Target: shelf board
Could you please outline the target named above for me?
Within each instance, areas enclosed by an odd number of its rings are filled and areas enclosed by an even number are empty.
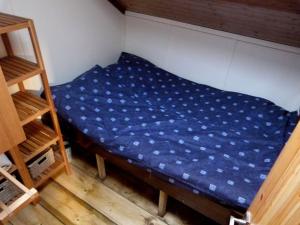
[[[22,29],[29,26],[28,25],[29,19],[16,16],[7,14],[5,13],[0,13],[0,34],[5,33],[20,29]]]
[[[35,179],[33,179],[35,189],[42,185],[53,176],[57,173],[64,168],[64,163],[62,159],[58,153],[56,153],[55,156],[55,162],[48,168],[38,177]]]
[[[22,58],[15,56],[6,56],[8,57],[1,58],[0,61],[0,65],[1,67],[8,86],[14,85],[31,77],[41,73],[44,70],[40,69],[36,63],[30,62]]]
[[[24,142],[19,145],[19,149],[23,155],[23,158],[25,162],[27,162],[34,157],[52,145],[56,144],[59,138],[58,137],[54,131],[48,127],[37,121],[33,121],[23,127],[27,138]]]
[[[43,99],[28,92],[18,92],[14,94],[13,93],[12,97],[21,122],[22,126],[36,119],[37,117],[42,115],[49,111],[50,109],[46,101]]]

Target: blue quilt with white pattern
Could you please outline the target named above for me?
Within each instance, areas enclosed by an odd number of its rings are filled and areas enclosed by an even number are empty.
[[[267,100],[257,97],[221,90],[189,81],[167,72],[157,67],[145,59],[123,52],[118,62],[103,69],[99,66],[94,67],[71,82],[58,86],[52,87],[54,99],[59,115],[112,153],[126,158],[129,162],[150,170],[160,175],[173,184],[183,186],[198,194],[204,194],[221,203],[239,210],[244,210],[249,206],[260,186],[268,174],[273,164],[294,127],[297,121],[297,115],[286,111]]]

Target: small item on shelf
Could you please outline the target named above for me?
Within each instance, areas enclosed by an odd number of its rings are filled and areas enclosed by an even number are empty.
[[[71,145],[68,141],[64,141],[65,149],[67,154],[67,158],[69,162],[72,162],[72,152]]]
[[[4,153],[0,155],[0,167],[7,171],[11,169],[12,165],[12,163],[6,155],[5,153]]]
[[[55,162],[55,160],[54,153],[52,148],[49,148],[49,150],[41,156],[35,160],[29,165],[28,164],[29,171],[33,179],[37,178],[42,173],[50,166]]]
[[[4,180],[4,181],[0,183],[0,201],[6,204],[14,199],[22,193],[22,191],[16,186],[11,182],[8,180]]]

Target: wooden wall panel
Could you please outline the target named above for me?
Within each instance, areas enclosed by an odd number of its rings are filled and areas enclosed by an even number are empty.
[[[292,46],[300,47],[300,0],[289,0],[285,1],[279,0],[268,0],[264,1],[252,0],[174,0],[170,1],[166,0],[153,0],[149,1],[131,0],[119,0],[120,3],[125,6],[126,10],[135,12],[169,19],[210,28],[260,39],[275,42]]]
[[[298,123],[291,136],[278,157],[267,178],[260,189],[248,210],[251,214],[251,224],[268,225],[299,225],[300,223],[300,165],[300,123]]]

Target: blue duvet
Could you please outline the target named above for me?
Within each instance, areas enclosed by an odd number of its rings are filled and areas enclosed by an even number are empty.
[[[112,153],[124,157],[129,162],[150,170],[160,175],[170,183],[188,188],[196,194],[203,194],[225,205],[238,210],[244,210],[249,206],[260,186],[265,179],[294,126],[297,121],[296,113],[290,113],[264,99],[237,93],[225,91],[192,82],[178,77],[159,68],[142,58],[123,52],[118,62],[104,68],[96,66],[69,83],[52,87],[54,99],[59,115]]]

